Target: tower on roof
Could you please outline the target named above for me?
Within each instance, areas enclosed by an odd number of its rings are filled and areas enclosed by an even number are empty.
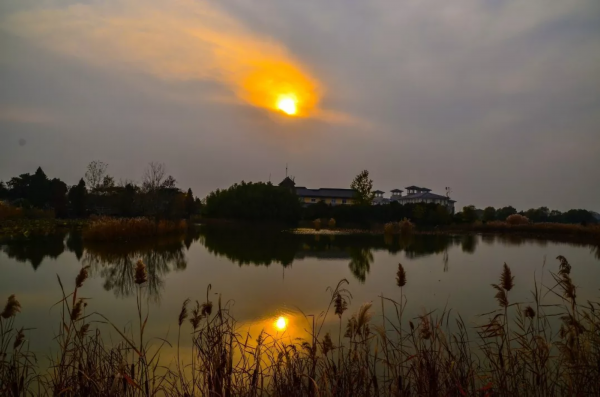
[[[280,187],[282,187],[287,189],[293,192],[295,189],[295,184],[294,180],[287,176],[286,176],[284,180],[277,185]]]

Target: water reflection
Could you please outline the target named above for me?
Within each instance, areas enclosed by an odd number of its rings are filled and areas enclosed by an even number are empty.
[[[155,240],[154,239],[124,244],[85,243],[85,253],[82,260],[83,265],[90,266],[90,272],[92,276],[98,274],[104,281],[104,290],[113,291],[117,297],[124,297],[131,296],[135,290],[135,263],[140,259],[145,263],[148,274],[148,281],[145,291],[152,300],[159,300],[164,284],[164,276],[173,270],[180,271],[187,267],[187,260],[185,254],[186,245],[184,236],[168,236],[168,237]]]
[[[480,240],[486,245],[497,243],[516,246],[527,244],[546,245],[545,241],[513,235],[464,235],[460,236],[438,235],[389,236],[373,235],[326,235],[320,236],[294,235],[277,230],[230,227],[211,227],[203,226],[189,230],[187,234],[125,243],[95,243],[83,240],[81,234],[64,232],[40,236],[29,236],[0,242],[0,250],[9,257],[21,262],[30,263],[35,270],[48,258],[56,259],[66,251],[72,253],[84,265],[89,265],[91,274],[102,277],[104,288],[119,297],[128,297],[134,292],[134,264],[140,258],[147,266],[149,281],[146,291],[151,299],[159,300],[166,275],[172,271],[184,271],[187,266],[186,252],[195,242],[203,245],[209,253],[226,258],[239,266],[269,266],[276,263],[286,267],[296,261],[310,259],[347,261],[349,269],[356,280],[364,284],[374,260],[374,251],[386,251],[392,254],[402,253],[410,259],[438,254],[445,273],[449,270],[449,252],[452,247],[460,247],[463,253],[475,253]],[[600,246],[590,246],[594,256],[600,260]]]
[[[45,258],[57,259],[64,252],[65,248],[64,242],[67,232],[60,232],[51,234],[38,236],[23,237],[16,239],[10,240],[1,245],[2,250],[8,257],[24,263],[29,262],[35,270],[39,267]]]

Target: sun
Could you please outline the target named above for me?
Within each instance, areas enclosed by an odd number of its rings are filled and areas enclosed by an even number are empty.
[[[285,113],[289,115],[295,115],[297,112],[297,104],[295,99],[289,96],[283,96],[278,99],[277,104],[277,108]]]
[[[285,317],[281,316],[275,321],[275,323],[274,324],[277,329],[282,331],[286,329],[287,325],[287,321]]]

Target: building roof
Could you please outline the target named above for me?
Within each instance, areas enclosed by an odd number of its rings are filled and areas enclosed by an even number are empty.
[[[286,176],[286,177],[283,181],[279,183],[279,186],[295,186],[295,183],[290,177]]]
[[[394,189],[390,191],[394,193],[399,192],[403,192],[403,190],[399,189]]]
[[[372,193],[377,193],[381,194],[386,193],[380,190],[376,190]]]
[[[355,191],[352,189],[325,188],[313,189],[309,189],[305,187],[296,187],[296,194],[301,197],[330,198],[336,198],[351,199],[354,197]]]
[[[405,187],[406,190],[419,190],[420,188],[416,186],[412,185],[412,186]]]
[[[449,198],[448,197],[432,193],[428,191],[424,192],[412,194],[411,194],[398,198],[397,201],[401,201],[419,198],[420,199],[438,199],[449,200]]]
[[[430,192],[431,190],[432,189],[424,188],[420,188],[419,190],[423,192]]]

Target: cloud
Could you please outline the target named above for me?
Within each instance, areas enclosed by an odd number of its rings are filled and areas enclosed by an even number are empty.
[[[46,8],[21,11],[8,16],[2,26],[12,34],[28,39],[53,50],[98,66],[130,71],[143,71],[165,80],[207,80],[216,81],[226,86],[237,101],[278,112],[277,102],[283,97],[294,97],[298,111],[296,116],[311,117],[331,122],[350,121],[350,117],[320,107],[320,100],[325,90],[323,84],[298,60],[273,38],[260,37],[245,28],[240,22],[231,18],[208,2],[182,0],[174,2],[126,0],[87,3],[58,8]]]

